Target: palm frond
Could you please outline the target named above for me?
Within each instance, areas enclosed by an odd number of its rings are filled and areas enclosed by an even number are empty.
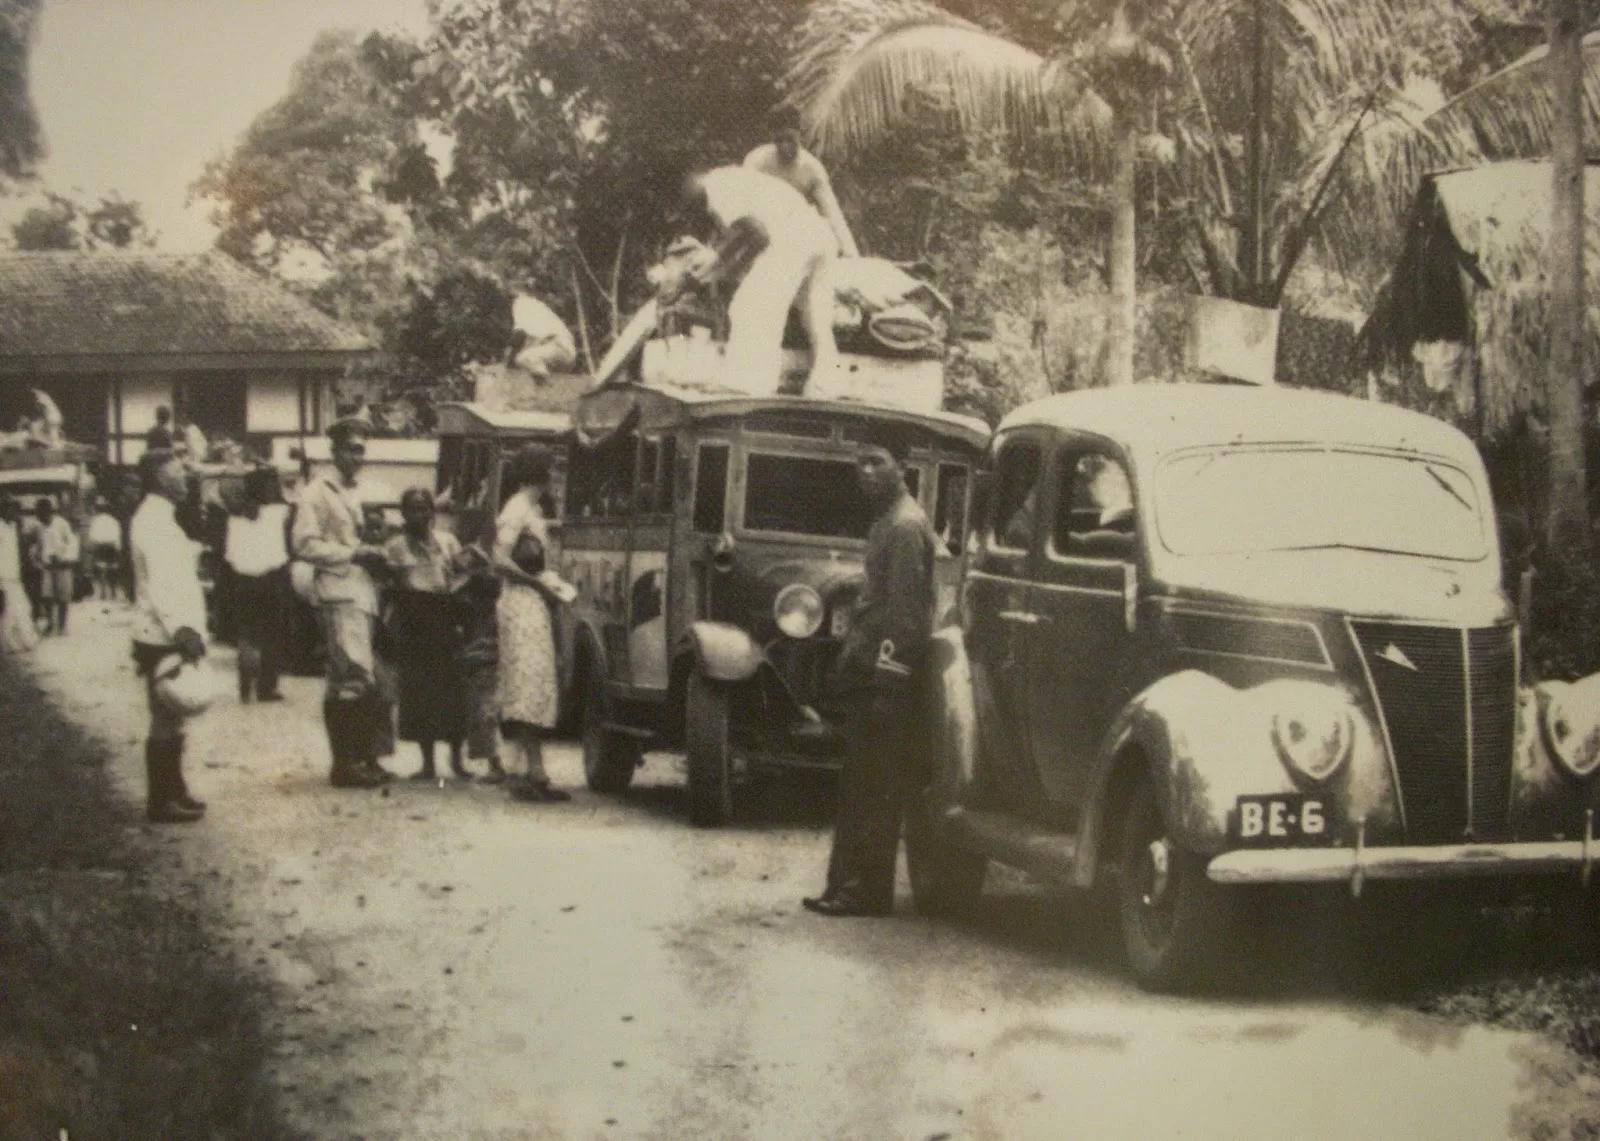
[[[823,155],[838,156],[879,141],[902,119],[907,97],[921,88],[938,91],[964,131],[1005,132],[1050,148],[1094,150],[1110,127],[1111,109],[1094,94],[1075,87],[1061,69],[1031,50],[917,0],[885,4],[859,0],[822,0],[811,13],[786,84],[789,100],[801,110],[809,138]]]
[[[1541,46],[1444,104],[1425,121],[1437,132],[1455,138],[1462,149],[1472,148],[1489,160],[1544,157],[1548,153],[1553,115],[1546,47]],[[1591,151],[1600,146],[1600,31],[1588,33],[1583,42],[1586,147]]]

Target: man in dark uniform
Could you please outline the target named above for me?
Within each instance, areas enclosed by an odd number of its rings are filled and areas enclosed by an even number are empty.
[[[918,786],[926,756],[921,672],[933,626],[935,595],[933,571],[938,540],[924,512],[905,487],[904,468],[910,441],[904,434],[884,431],[863,448],[857,460],[857,475],[874,518],[867,540],[864,587],[838,664],[837,681],[844,697],[846,744],[832,852],[823,895],[802,901],[809,910],[828,916],[887,915],[893,910],[895,865],[902,819],[908,795]]]

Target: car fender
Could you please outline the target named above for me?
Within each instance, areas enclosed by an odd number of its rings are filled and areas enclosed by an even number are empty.
[[[706,677],[723,682],[742,682],[753,676],[765,660],[763,648],[745,630],[732,624],[712,621],[697,621],[692,624],[683,636],[698,668]]]
[[[931,785],[934,799],[941,805],[960,804],[974,784],[978,770],[978,720],[971,668],[966,649],[963,630],[950,626],[935,633],[930,642],[927,661],[928,705],[931,740]]]
[[[1582,835],[1585,811],[1600,813],[1600,773],[1586,778],[1575,776],[1555,757],[1552,722],[1559,719],[1572,744],[1568,748],[1592,755],[1592,751],[1600,748],[1600,673],[1571,682],[1543,681],[1519,691],[1516,727],[1516,751],[1513,764],[1512,821],[1518,835],[1539,837]],[[1600,820],[1590,826],[1600,832]]]
[[[598,671],[601,678],[610,677],[602,636],[597,622],[592,616],[575,614],[571,632],[571,684],[576,685],[578,678],[585,670]]]
[[[1272,692],[1281,680],[1239,690],[1202,670],[1185,670],[1160,679],[1134,698],[1115,720],[1098,751],[1079,830],[1075,879],[1080,886],[1092,886],[1101,849],[1113,842],[1119,791],[1125,790],[1129,764],[1144,765],[1173,841],[1186,850],[1212,856],[1228,848],[1231,817],[1240,795],[1267,795],[1302,791],[1277,754],[1271,738]],[[1379,731],[1351,697],[1353,738],[1349,760],[1325,788],[1342,816],[1364,819],[1380,834],[1397,823],[1395,791]]]

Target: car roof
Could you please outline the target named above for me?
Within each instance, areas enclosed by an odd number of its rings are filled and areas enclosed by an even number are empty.
[[[1107,438],[1137,457],[1154,458],[1187,448],[1211,445],[1293,443],[1336,444],[1413,451],[1477,461],[1476,449],[1464,434],[1442,420],[1394,406],[1327,393],[1271,386],[1176,383],[1090,389],[1052,395],[1023,405],[1004,417],[996,433],[1031,426],[1083,432]]]

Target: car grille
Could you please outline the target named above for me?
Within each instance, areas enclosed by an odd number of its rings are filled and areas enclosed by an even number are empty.
[[[823,697],[828,675],[840,648],[839,640],[826,637],[815,637],[806,639],[781,639],[769,649],[769,658],[797,698],[807,704],[815,704]]]
[[[1409,843],[1458,843],[1465,839],[1492,840],[1508,838],[1516,692],[1515,627],[1499,626],[1475,629],[1352,621],[1351,626],[1367,669],[1392,749],[1403,803]]]

